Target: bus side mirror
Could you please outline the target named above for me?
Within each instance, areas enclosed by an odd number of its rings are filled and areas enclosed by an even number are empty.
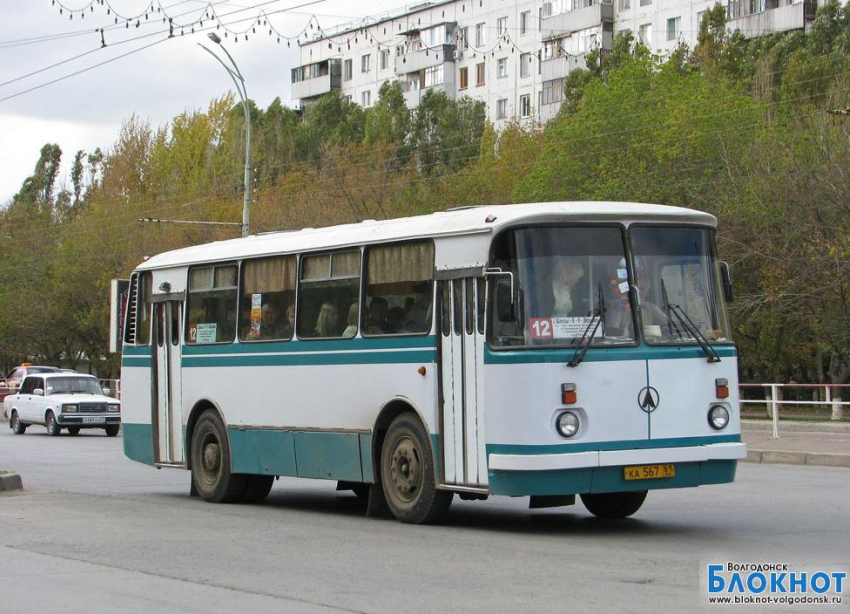
[[[510,279],[498,279],[496,287],[496,296],[497,316],[500,322],[512,322],[516,320],[516,310],[512,292],[512,285]]]
[[[730,268],[727,262],[723,261],[720,261],[720,266],[721,278],[725,302],[730,303],[734,301],[734,295],[731,275]]]

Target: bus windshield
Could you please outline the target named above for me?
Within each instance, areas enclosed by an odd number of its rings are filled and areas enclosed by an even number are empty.
[[[490,342],[493,346],[558,347],[578,347],[583,344],[602,346],[634,343],[633,315],[629,305],[630,280],[626,262],[623,232],[619,226],[558,226],[516,228],[500,235],[495,241],[492,265],[514,276],[514,308],[507,310],[497,304],[505,301],[506,295],[495,288],[506,287],[504,283],[493,283],[491,299],[496,306],[491,310]]]
[[[699,337],[710,343],[730,343],[731,336],[723,295],[719,265],[715,257],[712,232],[703,228],[641,227],[631,228],[631,242],[635,263],[635,278],[643,336],[648,343],[664,343],[668,344],[697,343]]]

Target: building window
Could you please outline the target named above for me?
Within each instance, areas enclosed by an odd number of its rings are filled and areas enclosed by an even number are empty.
[[[390,54],[390,49],[385,49],[380,51],[380,70],[386,70],[389,68]]]
[[[541,11],[540,15],[541,19],[544,18],[551,17],[554,13],[554,9],[553,2],[544,2]]]
[[[520,95],[519,103],[520,109],[520,118],[527,118],[531,116],[530,94]]]
[[[652,4],[652,0],[640,0],[639,4],[640,4],[641,7],[646,6],[648,6]]]
[[[562,78],[543,82],[543,84],[541,105],[559,103],[563,101],[565,96],[565,90],[566,78]]]
[[[507,58],[501,58],[497,60],[497,74],[498,78],[504,78],[508,76],[507,62]]]
[[[366,108],[371,106],[371,91],[367,90],[361,93],[362,107]]]
[[[706,11],[701,11],[697,13],[697,21],[696,19],[697,25],[697,30],[699,30],[701,26],[705,12]]]
[[[554,59],[559,49],[559,41],[548,41],[544,43],[543,52],[542,58],[544,61]]]
[[[480,86],[485,84],[485,63],[484,62],[476,64],[476,85]]]
[[[507,17],[502,17],[497,20],[497,30],[500,37],[507,32]]]
[[[480,47],[486,44],[486,23],[480,23],[475,26],[475,31],[476,35],[475,42],[476,47]]]
[[[680,31],[680,27],[681,17],[677,17],[673,18],[668,18],[667,23],[667,41],[674,40],[677,38]]]
[[[202,344],[226,342],[234,342],[236,330],[237,286],[237,265],[224,265],[191,269],[189,274],[188,301],[187,300],[188,324],[186,331],[186,343],[191,344]]]
[[[350,103],[354,100],[353,99],[352,95],[348,94],[350,95],[344,95],[343,98],[346,102]]]
[[[370,66],[371,56],[370,54],[366,54],[361,57],[361,73],[366,73],[370,71]]]
[[[459,89],[468,89],[468,67],[462,67],[460,70],[460,84]]]
[[[622,11],[629,10],[631,7],[631,0],[619,0],[619,10]]]
[[[353,76],[353,59],[347,59],[344,63],[344,81],[350,81]]]
[[[501,120],[506,119],[507,115],[507,99],[498,99],[496,107],[496,119]]]
[[[300,338],[314,338],[353,337],[356,333],[356,316],[353,330],[347,323],[348,316],[352,309],[356,313],[360,292],[360,250],[302,257],[299,305],[298,309],[297,332]]]
[[[430,87],[443,84],[444,82],[444,63],[437,66],[428,68],[425,71],[425,87]]]
[[[528,34],[530,27],[530,19],[531,11],[525,11],[520,14],[520,35],[524,35]]]
[[[638,36],[639,42],[648,48],[651,48],[652,42],[651,38],[652,36],[652,27],[651,23],[639,25]]]
[[[469,49],[469,27],[465,27],[460,30],[460,40],[463,49]]]
[[[280,340],[291,339],[294,331],[295,301],[296,256],[280,256],[244,261],[242,268],[242,285],[240,311],[239,339],[243,341]]]
[[[520,57],[520,77],[525,78],[529,77],[531,73],[531,67],[532,57],[531,53],[523,53]]]

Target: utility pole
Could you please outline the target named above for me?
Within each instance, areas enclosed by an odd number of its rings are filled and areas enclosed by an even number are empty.
[[[220,37],[211,31],[207,37],[222,49],[231,63],[232,68],[225,63],[216,53],[199,43],[202,48],[213,56],[225,69],[232,78],[243,105],[245,117],[246,140],[245,145],[244,192],[242,224],[242,237],[247,237],[249,233],[249,212],[251,177],[250,165],[251,157],[250,147],[251,139],[251,124],[247,93],[244,79],[235,61],[223,45]]]

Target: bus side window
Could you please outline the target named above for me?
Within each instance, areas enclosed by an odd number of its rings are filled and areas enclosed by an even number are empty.
[[[299,297],[297,312],[297,333],[299,338],[313,339],[342,338],[353,338],[356,333],[356,325],[348,324],[348,315],[352,309],[352,305],[359,302],[360,288],[361,254],[359,250],[303,256],[301,262]]]
[[[441,312],[440,325],[443,336],[449,336],[451,332],[451,289],[449,281],[444,280],[439,282],[440,290],[440,296]]]
[[[418,241],[406,243],[374,246],[367,249],[366,296],[362,332],[363,336],[410,334],[425,334],[431,331],[432,315],[434,248],[432,241]]]
[[[296,256],[279,256],[246,261],[242,264],[242,285],[239,322],[239,339],[245,341],[276,340],[290,340],[294,333],[296,268]]]
[[[236,265],[218,265],[190,269],[187,308],[186,343],[191,344],[205,344],[227,342],[233,342],[235,338],[238,269]]]

